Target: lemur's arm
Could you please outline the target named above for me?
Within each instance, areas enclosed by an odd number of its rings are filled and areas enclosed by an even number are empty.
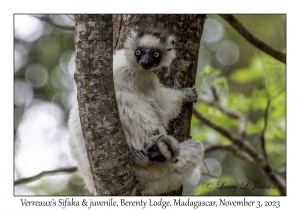
[[[161,87],[162,94],[164,102],[165,102],[162,107],[167,117],[168,122],[178,116],[181,110],[181,108],[182,104],[187,103],[193,103],[197,101],[198,95],[197,91],[195,87],[183,88],[181,88],[177,80],[176,74],[172,72],[171,75],[174,84],[172,89],[170,88]]]

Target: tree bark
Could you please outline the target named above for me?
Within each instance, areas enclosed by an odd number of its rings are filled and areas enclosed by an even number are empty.
[[[81,124],[91,169],[96,187],[97,195],[136,195],[134,180],[128,149],[121,127],[115,95],[112,70],[113,48],[112,15],[75,15],[75,23],[76,66],[77,69],[74,75],[78,90],[78,101]]]
[[[169,69],[165,68],[161,72],[156,72],[160,80],[165,86],[170,87],[172,86],[172,81],[170,77],[172,71],[176,73],[179,84],[183,87],[191,87],[194,85],[197,68],[198,55],[200,46],[200,41],[206,16],[207,15],[152,15],[146,14],[144,15],[113,15],[114,38],[113,43],[114,49],[118,49],[121,48],[123,43],[131,28],[136,29],[140,27],[150,27],[167,29],[171,33],[175,34],[176,38],[175,46],[177,53],[177,58],[173,63]],[[192,109],[192,104],[186,104],[182,107],[182,111],[179,117],[178,117],[169,124],[168,134],[173,136],[181,142],[189,138],[190,138],[190,122],[193,110]],[[181,195],[181,189],[176,192],[173,192],[167,195]]]

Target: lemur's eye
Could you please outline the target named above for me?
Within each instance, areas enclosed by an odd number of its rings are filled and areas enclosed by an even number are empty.
[[[160,55],[160,53],[158,52],[154,52],[153,56],[156,58],[158,58]]]
[[[155,147],[154,145],[153,150],[156,151],[157,149],[156,145]]]
[[[135,55],[137,56],[141,55],[141,51],[137,49],[136,51],[135,49]]]

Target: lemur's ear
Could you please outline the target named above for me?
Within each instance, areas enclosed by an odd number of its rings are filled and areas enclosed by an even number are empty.
[[[169,38],[171,43],[172,44],[174,45],[176,41],[176,37],[174,36],[172,36]]]
[[[135,39],[137,36],[137,32],[132,29],[131,30],[129,36],[130,38]]]

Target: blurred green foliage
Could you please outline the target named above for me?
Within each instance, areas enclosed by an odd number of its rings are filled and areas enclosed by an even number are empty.
[[[197,74],[196,83],[199,93],[203,94],[213,99],[212,86],[216,90],[220,103],[227,108],[240,112],[247,118],[246,138],[257,150],[261,152],[260,143],[260,135],[264,126],[264,114],[267,104],[268,98],[272,101],[268,111],[267,128],[265,135],[267,153],[270,164],[275,170],[279,170],[283,178],[285,178],[286,150],[286,66],[282,63],[252,46],[241,37],[219,17],[211,16],[224,24],[226,29],[224,37],[233,41],[237,44],[240,50],[239,60],[234,65],[228,66],[223,66],[217,63],[214,58],[214,52],[210,52],[212,57],[210,62]],[[202,178],[203,184],[196,188],[194,193],[198,195],[279,195],[278,189],[268,189],[248,191],[243,189],[232,191],[215,187],[211,189],[204,184],[212,182],[215,184],[219,182],[226,182],[227,185],[241,186],[242,181],[247,181],[251,183],[258,182],[262,184],[272,185],[271,181],[260,171],[258,167],[239,158],[227,151],[225,159],[220,161],[222,168],[222,176],[216,177],[204,173]],[[285,15],[235,15],[252,33],[273,47],[283,52],[285,51]],[[195,138],[210,145],[215,144],[230,144],[229,140],[203,123],[193,116],[191,123],[191,135]],[[229,117],[216,108],[201,102],[200,102],[193,107],[206,116],[215,123],[234,133],[237,133],[239,121]],[[207,44],[202,42],[201,48],[204,45],[204,52]]]

